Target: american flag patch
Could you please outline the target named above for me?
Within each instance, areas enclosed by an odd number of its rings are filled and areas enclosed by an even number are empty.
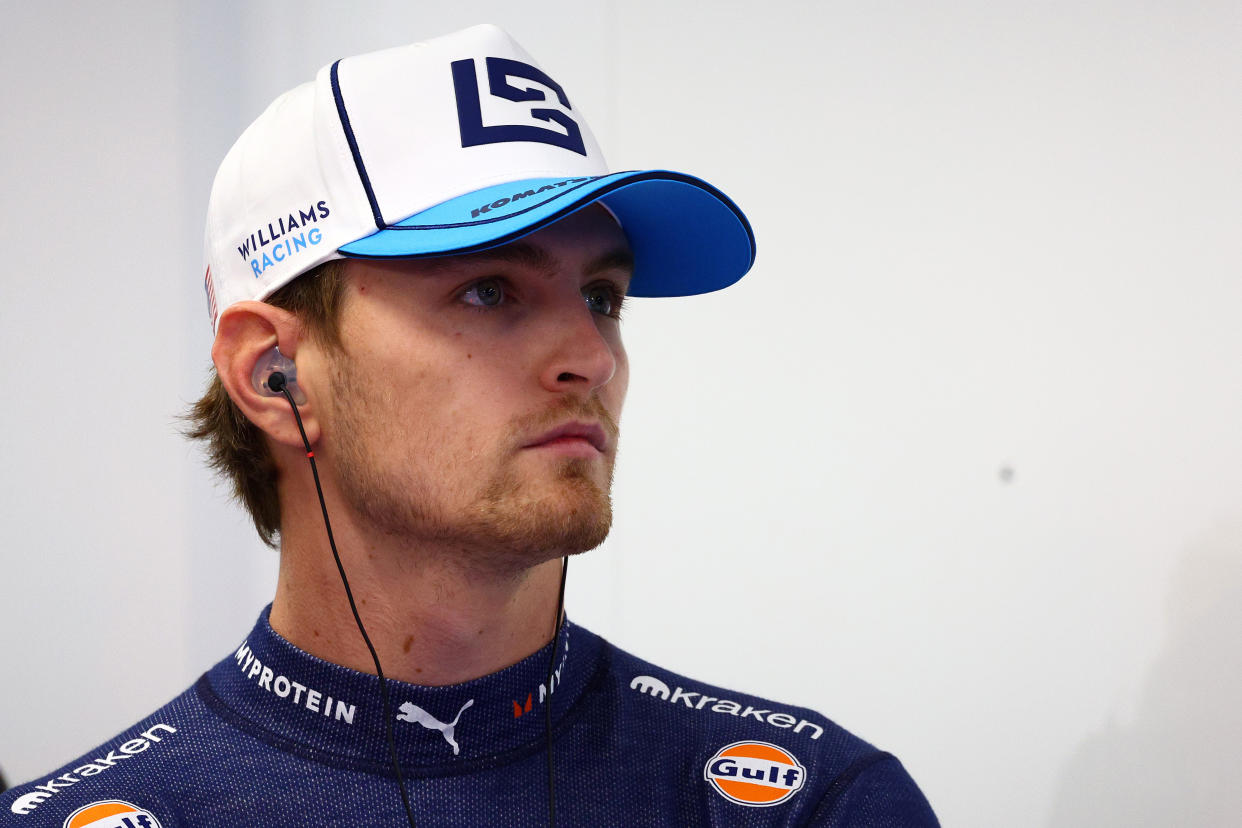
[[[208,308],[211,325],[214,331],[218,312],[213,282],[211,278],[211,271],[209,265],[205,275],[204,283],[208,304]]]

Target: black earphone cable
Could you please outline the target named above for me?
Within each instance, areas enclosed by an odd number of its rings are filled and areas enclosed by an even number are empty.
[[[565,588],[567,577],[568,555],[562,558],[562,568],[552,640],[552,648],[547,672],[545,714],[545,727],[547,746],[547,754],[549,817],[549,828],[555,828],[556,819],[552,737],[552,697],[553,687],[552,683],[561,629]]]
[[[336,546],[316,465],[313,451],[308,439],[296,404],[287,388],[285,375],[280,372],[273,372],[268,379],[268,388],[283,395],[291,406],[311,468],[330,546],[355,621],[373,660],[379,681],[388,747],[393,769],[397,780],[406,816],[411,828],[416,828],[411,805],[401,772],[396,750],[393,729],[393,719],[386,679],[376,651],[361,619],[343,566]]]
[[[386,679],[376,651],[361,619],[334,538],[312,448],[307,437],[297,406],[287,386],[285,375],[278,371],[270,374],[267,385],[272,391],[282,394],[290,405],[309,461],[331,550],[356,623],[375,665],[380,687],[386,736],[392,765],[398,784],[406,816],[411,828],[416,828],[411,805],[401,771],[396,751],[390,702]],[[562,567],[546,682],[545,724],[548,782],[549,826],[555,828],[556,821],[554,769],[552,739],[552,704],[553,680],[561,630],[568,565],[568,555],[562,558]]]

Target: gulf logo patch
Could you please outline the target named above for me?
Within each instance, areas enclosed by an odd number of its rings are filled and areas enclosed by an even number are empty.
[[[130,803],[118,800],[107,800],[89,804],[73,812],[63,823],[63,828],[162,828],[161,823],[152,813]]]
[[[723,796],[731,802],[752,807],[765,807],[777,805],[789,799],[804,785],[806,770],[790,752],[773,744],[753,741],[744,741],[730,744],[720,749],[707,763],[704,770],[704,777]]]

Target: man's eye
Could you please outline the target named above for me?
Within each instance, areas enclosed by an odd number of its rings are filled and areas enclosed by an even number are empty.
[[[462,296],[463,300],[468,304],[480,307],[490,307],[500,304],[505,296],[503,284],[499,279],[485,279],[473,284]]]
[[[613,286],[606,284],[595,284],[583,289],[583,296],[588,306],[593,312],[609,316],[618,316],[621,308],[623,297]]]

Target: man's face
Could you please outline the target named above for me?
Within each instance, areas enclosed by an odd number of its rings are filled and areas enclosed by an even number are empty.
[[[328,353],[331,397],[322,408],[323,440],[316,453],[332,468],[349,503],[363,520],[387,534],[408,539],[414,548],[433,542],[465,554],[460,560],[511,573],[547,559],[594,548],[606,537],[611,521],[610,490],[621,410],[628,383],[628,366],[617,314],[633,268],[625,234],[607,212],[595,205],[505,247],[462,256],[418,260],[350,261],[341,322],[342,351]]]

